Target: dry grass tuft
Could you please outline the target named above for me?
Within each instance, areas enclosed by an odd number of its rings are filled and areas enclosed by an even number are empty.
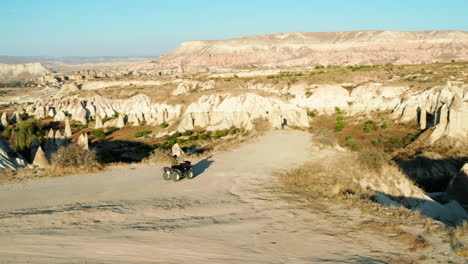
[[[55,176],[62,176],[67,174],[86,173],[96,172],[101,170],[104,168],[96,161],[96,155],[95,151],[91,150],[86,150],[79,146],[75,144],[71,144],[66,146],[61,147],[57,152],[52,155],[52,162],[51,166],[46,169],[46,174],[52,177]]]
[[[270,122],[266,119],[260,118],[258,118],[253,121],[254,127],[254,131],[261,133],[263,133],[271,129],[271,127]]]
[[[312,132],[314,135],[314,141],[322,145],[323,146],[329,147],[333,147],[337,145],[338,143],[335,137],[334,136],[332,131],[326,128],[321,127],[312,131]]]
[[[388,223],[372,221],[367,221],[360,224],[363,228],[370,229],[386,235],[392,238],[395,238],[405,243],[409,246],[410,250],[412,251],[425,248],[429,246],[430,244],[425,238],[420,235],[411,234],[397,227],[393,223]]]
[[[313,163],[309,163],[299,168],[280,174],[280,188],[287,192],[309,200],[339,200],[351,206],[360,208],[362,211],[377,215],[390,215],[399,219],[419,218],[417,213],[402,207],[386,207],[374,202],[377,193],[386,194],[398,199],[402,205],[408,205],[406,199],[400,197],[418,197],[424,193],[404,176],[400,170],[396,167],[387,163],[384,164],[378,169],[361,162],[357,154],[346,154],[338,154],[332,159],[321,160]]]
[[[52,165],[45,169],[45,172],[48,177],[55,177],[73,174],[92,173],[96,173],[102,171],[105,167],[101,166],[103,165],[96,164],[95,166],[91,167],[69,167],[71,166],[62,167],[54,165]]]
[[[89,150],[84,149],[76,144],[72,144],[65,146],[61,147],[57,152],[52,155],[52,167],[63,168],[69,167],[82,168],[86,168],[84,169],[92,168],[98,165],[95,151]]]
[[[171,161],[171,154],[170,150],[156,149],[150,154],[150,156],[146,158],[141,162],[144,163],[167,163]]]
[[[466,257],[468,258],[468,222],[466,219],[464,222],[450,230],[449,229],[449,234],[452,248],[454,248],[455,253],[459,255],[459,256]]]

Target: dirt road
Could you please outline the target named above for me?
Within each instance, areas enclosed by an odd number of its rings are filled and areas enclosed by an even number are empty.
[[[233,151],[217,154],[210,158],[195,162],[196,178],[178,182],[164,181],[161,176],[161,168],[157,166],[118,167],[100,174],[71,176],[12,185],[0,186],[0,263],[91,263],[398,263],[406,249],[404,245],[385,240],[381,236],[360,230],[353,225],[361,216],[357,213],[350,212],[340,217],[328,217],[326,211],[311,212],[303,209],[295,208],[265,189],[265,184],[274,180],[274,172],[300,165],[306,161],[321,155],[327,155],[326,151],[313,153],[307,148],[311,145],[309,134],[297,131],[274,131]]]

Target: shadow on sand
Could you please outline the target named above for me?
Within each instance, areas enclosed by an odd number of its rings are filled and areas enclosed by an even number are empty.
[[[205,172],[214,162],[211,158],[211,156],[201,160],[195,164],[193,165],[194,177],[194,178]]]
[[[361,256],[357,256],[352,258],[343,260],[344,259],[318,259],[314,260],[317,261],[320,263],[324,262],[325,263],[329,262],[334,263],[340,263],[367,264],[389,264],[389,262],[373,258]]]

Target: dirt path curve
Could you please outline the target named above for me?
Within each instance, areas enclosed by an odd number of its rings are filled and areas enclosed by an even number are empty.
[[[100,174],[72,176],[11,185],[0,186],[0,263],[113,263],[392,263],[401,256],[402,245],[393,244],[376,235],[362,232],[349,224],[354,221],[352,212],[342,217],[328,217],[325,211],[313,212],[295,208],[273,195],[263,186],[274,179],[274,172],[299,165],[310,159],[326,156],[327,152],[310,152],[310,134],[298,131],[273,131],[233,151],[218,154],[195,164],[198,175],[195,179],[176,182],[162,180],[159,166],[118,167]]]

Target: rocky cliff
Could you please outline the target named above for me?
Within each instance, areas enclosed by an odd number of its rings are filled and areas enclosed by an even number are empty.
[[[253,36],[224,40],[187,41],[170,53],[161,57],[153,67],[160,65],[168,67],[203,66],[209,66],[228,67],[246,65],[279,66],[315,65],[319,64],[326,65],[382,64],[387,63],[407,64],[424,63],[439,61],[462,60],[468,60],[468,32],[464,31],[351,31],[349,32],[294,32]],[[147,69],[151,64],[145,64],[143,68]],[[134,68],[139,69],[135,64]]]
[[[39,63],[25,63],[23,64],[0,64],[0,81],[12,81],[29,80],[37,78],[42,76],[49,72],[46,68],[45,68]]]

